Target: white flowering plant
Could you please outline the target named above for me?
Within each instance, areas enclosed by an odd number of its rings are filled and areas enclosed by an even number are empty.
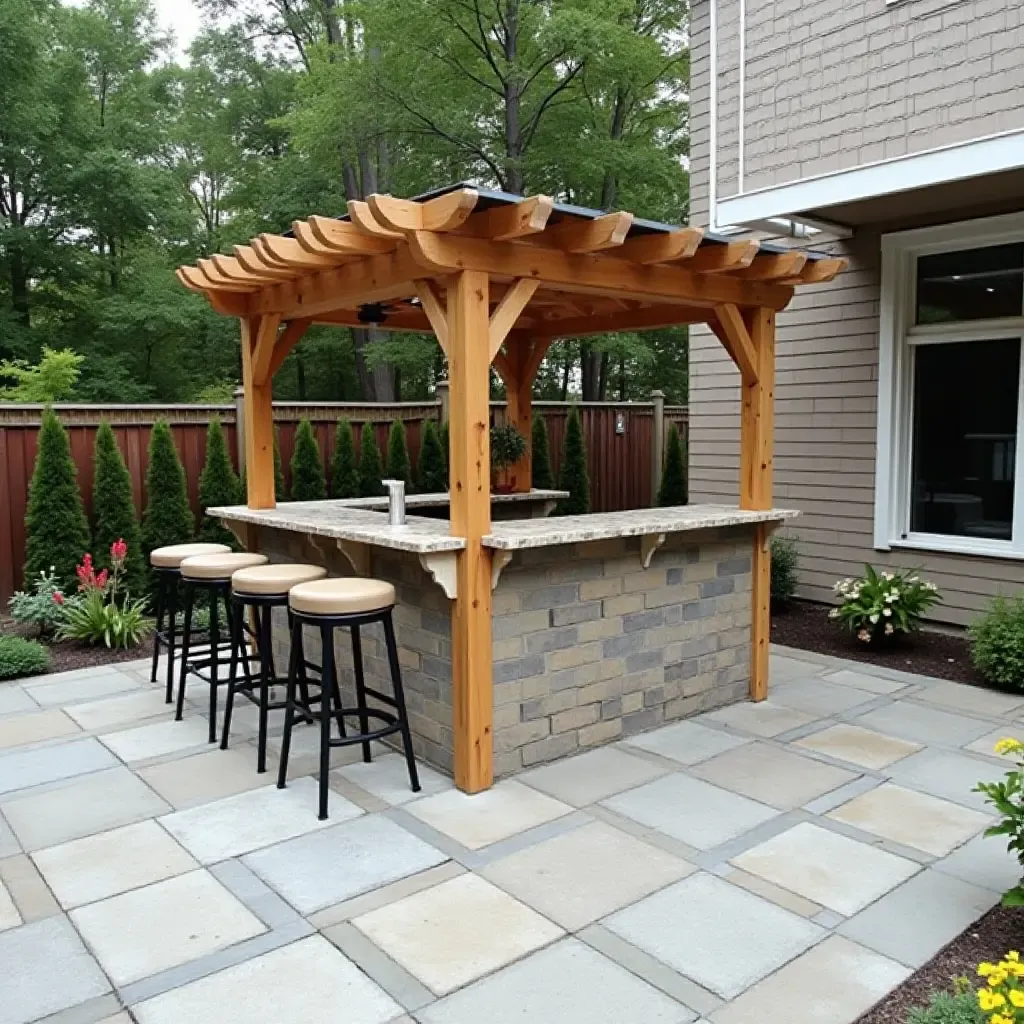
[[[918,630],[923,614],[942,599],[937,587],[932,583],[921,579],[916,571],[880,572],[866,564],[864,576],[856,579],[844,579],[834,584],[834,590],[841,603],[830,611],[830,618],[841,620],[862,643],[870,643],[899,634],[905,634]]]

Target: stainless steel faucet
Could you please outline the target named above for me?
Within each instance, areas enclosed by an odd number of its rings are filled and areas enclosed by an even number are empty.
[[[405,491],[405,481],[397,479],[385,479],[381,481],[388,491],[389,507],[389,522],[391,526],[406,526]]]

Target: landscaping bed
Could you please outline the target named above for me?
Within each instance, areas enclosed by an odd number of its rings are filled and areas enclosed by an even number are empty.
[[[49,657],[49,666],[42,674],[50,674],[109,664],[138,660],[147,657],[151,652],[148,636],[141,645],[126,649],[110,649],[103,645],[92,646],[71,641],[57,641],[45,640],[40,641],[47,650]],[[9,635],[20,636],[30,639],[38,639],[34,630],[29,627],[23,627],[5,617],[0,623],[0,635]]]
[[[828,618],[828,606],[811,602],[794,600],[772,611],[771,638],[773,643],[866,663],[978,686],[987,685],[971,663],[969,642],[966,636],[925,630],[905,636],[898,634],[881,644],[865,644],[835,620]]]
[[[1009,950],[1020,950],[1024,943],[1024,909],[997,906],[981,917],[873,1008],[859,1018],[856,1024],[906,1024],[912,1008],[926,1006],[932,993],[950,989],[954,978],[967,977],[975,987],[981,986],[976,971],[978,963],[999,961]]]

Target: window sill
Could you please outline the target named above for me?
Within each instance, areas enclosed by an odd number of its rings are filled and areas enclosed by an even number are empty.
[[[968,539],[937,535],[933,537],[910,537],[890,540],[886,547],[878,550],[901,549],[970,557],[980,557],[998,559],[1008,561],[1024,561],[1024,550],[1015,549],[1007,542],[972,542]]]

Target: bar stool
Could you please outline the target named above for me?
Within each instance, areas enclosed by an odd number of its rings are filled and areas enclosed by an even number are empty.
[[[226,681],[219,678],[221,646],[218,602],[222,600],[225,610],[225,626],[230,622],[231,575],[238,569],[266,564],[269,559],[265,555],[245,552],[237,553],[229,551],[225,553],[194,556],[183,560],[180,565],[181,577],[184,588],[185,631],[181,651],[180,673],[175,720],[181,721],[183,714],[187,674],[191,672],[207,683],[210,689],[209,743],[216,743],[217,688]],[[191,626],[195,599],[197,589],[206,591],[209,599],[210,626],[209,631],[209,651],[194,657],[190,653]],[[208,676],[202,673],[208,669]]]
[[[420,785],[413,752],[392,616],[396,597],[395,588],[387,582],[361,578],[321,579],[292,587],[289,596],[289,607],[292,615],[291,646],[284,728],[277,788],[285,788],[292,729],[299,706],[296,700],[296,688],[305,675],[305,659],[303,647],[303,625],[319,629],[322,649],[322,680],[334,675],[334,629],[350,627],[357,700],[357,708],[335,707],[332,712],[329,700],[320,699],[320,722],[319,820],[328,818],[330,748],[361,744],[365,763],[371,760],[370,742],[401,732],[412,790],[419,793]],[[366,686],[364,679],[360,627],[377,622],[383,625],[394,694],[388,695]],[[346,736],[343,726],[345,717],[359,718],[360,733]],[[395,713],[367,706],[367,695],[393,708]],[[330,733],[331,719],[338,720],[340,737],[332,739]],[[384,723],[382,727],[370,730],[370,718]]]
[[[156,623],[154,635],[151,677],[151,682],[156,682],[159,656],[161,647],[168,651],[168,661],[166,683],[166,703],[171,704],[173,696],[174,651],[181,645],[176,628],[178,582],[181,576],[180,565],[185,558],[196,556],[228,553],[232,550],[227,545],[211,543],[187,543],[156,548],[150,554],[150,562],[156,577],[155,605]],[[165,613],[167,617],[166,627],[164,623]]]
[[[268,564],[236,570],[232,576],[231,660],[220,749],[227,750],[235,697],[238,692],[259,707],[258,750],[258,773],[266,772],[266,755],[269,712],[285,709],[285,701],[270,702],[271,686],[286,684],[287,677],[277,677],[272,650],[272,612],[275,607],[288,608],[288,593],[293,586],[326,577],[328,571],[320,566],[300,564]],[[255,640],[259,655],[259,670],[255,679],[251,673],[247,648],[247,636]],[[312,725],[308,687],[303,679],[302,702],[305,708],[303,717]],[[247,608],[252,608],[255,628],[250,631],[245,614]],[[244,679],[238,673],[239,661],[244,665]],[[320,666],[306,665],[320,672]],[[338,681],[334,678],[333,684],[336,691]]]

